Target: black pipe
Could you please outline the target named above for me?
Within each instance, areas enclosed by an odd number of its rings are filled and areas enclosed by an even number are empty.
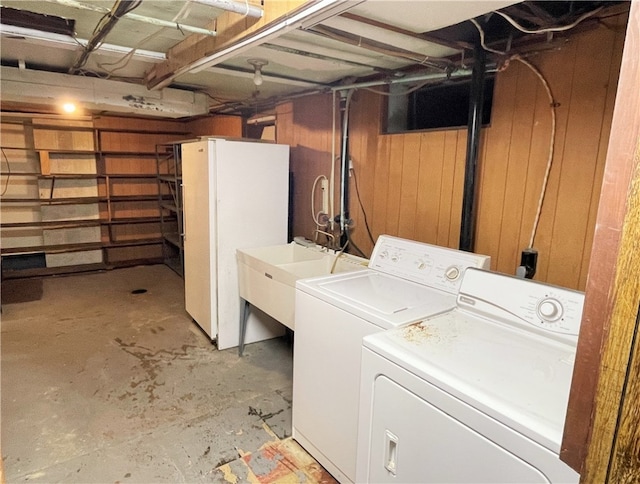
[[[350,101],[353,91],[348,91],[345,97],[341,97],[341,112],[342,116],[341,120],[342,128],[341,165],[341,170],[340,174],[341,178],[340,193],[341,208],[340,213],[340,226],[341,232],[339,245],[342,247],[348,242],[348,235],[347,233],[349,221],[349,167],[350,163],[348,138],[349,116]]]
[[[459,248],[462,250],[472,252],[475,245],[475,231],[477,211],[477,169],[480,140],[480,132],[482,124],[482,116],[484,97],[484,86],[486,63],[485,50],[477,43],[474,52],[474,62],[473,66],[470,93],[465,172]]]

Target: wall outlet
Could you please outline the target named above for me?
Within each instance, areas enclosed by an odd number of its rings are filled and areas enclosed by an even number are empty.
[[[329,183],[327,179],[323,178],[322,180],[321,178],[322,201],[322,212],[330,216],[329,211]]]

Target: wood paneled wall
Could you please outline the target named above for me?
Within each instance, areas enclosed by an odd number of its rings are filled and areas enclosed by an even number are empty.
[[[323,175],[329,178],[331,173],[332,151],[332,95],[301,98],[294,103],[288,102],[277,107],[276,142],[290,145],[290,171],[292,175],[292,197],[293,201],[292,230],[294,236],[301,235],[314,240],[317,234],[315,233],[316,225],[312,219],[311,198],[311,190],[317,176]],[[318,194],[315,200],[316,213],[320,208],[321,198]]]
[[[572,288],[584,289],[585,285],[624,37],[625,16],[608,19],[607,26],[575,35],[562,49],[544,52],[530,58],[548,80],[557,105],[557,122],[554,157],[542,213],[533,246],[539,251],[538,270],[535,279]],[[454,248],[458,248],[466,142],[466,129],[383,135],[380,130],[384,98],[374,93],[360,89],[352,97],[349,132],[350,152],[356,177],[351,178],[350,216],[354,220],[353,241],[368,254],[373,246],[364,227],[364,216],[358,201],[355,182],[374,238],[384,233]],[[492,270],[514,274],[519,263],[521,251],[528,247],[547,161],[551,129],[551,116],[548,98],[540,80],[523,64],[513,61],[505,70],[497,74],[491,126],[482,130],[479,166],[478,215],[475,251],[492,256]],[[293,234],[310,237],[315,227],[308,201],[313,181],[320,173],[329,176],[331,166],[331,95],[324,95],[294,101],[280,106],[277,113],[277,141],[292,145],[291,167],[296,179]]]
[[[243,136],[243,119],[238,116],[233,116],[222,115],[196,119],[187,123],[187,127],[194,137],[201,136],[213,136],[211,135],[238,138]]]

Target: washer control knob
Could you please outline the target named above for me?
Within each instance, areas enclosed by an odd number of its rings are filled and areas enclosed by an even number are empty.
[[[417,267],[419,270],[423,270],[427,268],[427,265],[425,261],[421,259],[417,261]]]
[[[397,254],[393,254],[391,257],[391,260],[394,262],[398,262],[400,258],[401,257]]]
[[[389,255],[387,250],[385,250],[380,253],[379,257],[384,260],[385,259],[387,259]]]
[[[538,310],[538,314],[543,321],[552,322],[556,321],[562,317],[563,311],[562,304],[558,300],[550,298],[546,298],[539,302],[537,310]]]
[[[446,269],[445,273],[445,277],[450,281],[454,281],[458,279],[460,275],[460,269],[456,266],[451,266]]]

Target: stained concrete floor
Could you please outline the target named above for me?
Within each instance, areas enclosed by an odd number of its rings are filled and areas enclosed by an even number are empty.
[[[266,442],[288,437],[291,432],[292,348],[286,337],[246,346],[244,357],[238,357],[236,349],[218,351],[184,311],[182,279],[165,266],[157,265],[114,270],[106,272],[44,279],[40,300],[2,305],[1,339],[1,440],[6,482],[226,482],[217,468],[259,448]],[[145,294],[131,294],[134,289],[147,289]],[[3,291],[12,283],[5,281]]]

